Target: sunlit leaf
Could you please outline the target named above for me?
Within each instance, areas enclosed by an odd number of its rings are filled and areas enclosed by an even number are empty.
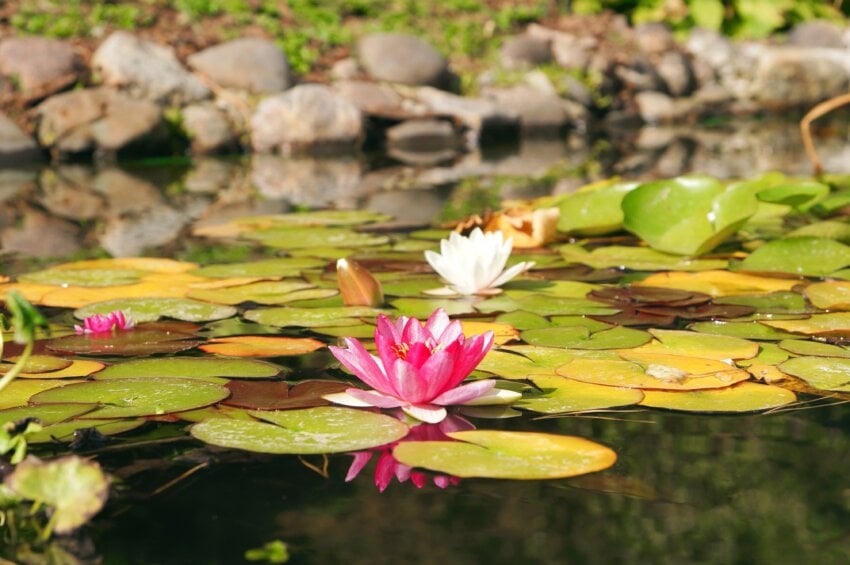
[[[221,355],[240,357],[269,357],[301,355],[311,352],[326,346],[323,342],[310,338],[298,338],[271,336],[234,336],[214,339],[198,348],[204,351]]]
[[[491,331],[494,333],[494,343],[498,345],[504,344],[511,341],[518,340],[520,335],[516,328],[508,324],[489,322],[471,321],[463,320],[461,323],[464,335],[469,337]]]
[[[739,266],[743,270],[766,272],[780,272],[811,276],[825,276],[844,267],[850,265],[850,247],[832,239],[813,237],[792,237],[768,242],[751,253]]]
[[[202,379],[210,377],[223,377],[243,379],[269,378],[277,376],[280,371],[280,367],[263,361],[244,359],[181,357],[170,357],[166,358],[135,359],[112,365],[95,374],[94,378],[98,380],[117,378],[131,378],[176,377]]]
[[[806,287],[803,292],[808,299],[818,308],[828,310],[850,310],[850,282],[844,281],[826,281],[814,283]]]
[[[104,367],[104,363],[91,360],[76,359],[69,365],[62,369],[45,373],[20,373],[17,378],[59,379],[88,376]]]
[[[289,250],[296,249],[305,249],[323,247],[346,248],[355,248],[381,245],[389,242],[389,238],[385,235],[362,233],[340,228],[272,228],[244,233],[242,237],[259,241],[263,245],[269,247]]]
[[[629,405],[638,403],[643,398],[643,394],[639,389],[629,388],[621,388],[585,383],[555,375],[533,375],[529,377],[533,384],[541,390],[537,393],[524,394],[522,399],[514,403],[515,407],[533,411],[552,414],[585,411]]]
[[[559,251],[566,262],[584,264],[597,269],[613,268],[650,271],[657,270],[697,271],[726,268],[728,261],[720,259],[703,259],[689,258],[667,253],[646,247],[606,246],[597,248],[589,252],[579,245],[571,244],[559,247]]]
[[[102,287],[133,284],[139,282],[142,272],[128,269],[93,269],[89,270],[69,269],[48,269],[18,276],[19,281],[28,283],[65,286]]]
[[[760,411],[792,403],[796,400],[796,395],[792,392],[781,387],[749,382],[743,382],[734,386],[722,389],[679,392],[653,390],[644,392],[645,396],[639,405],[673,410],[693,412],[730,413]]]
[[[231,396],[223,402],[227,405],[258,410],[284,410],[297,409],[329,405],[330,401],[324,400],[323,395],[338,393],[344,391],[351,386],[343,382],[311,380],[298,382],[290,388],[285,382],[277,381],[232,381],[226,386],[231,392]]]
[[[88,412],[97,407],[97,403],[89,404],[83,404],[76,403],[72,404],[52,404],[36,406],[22,406],[0,410],[0,425],[10,422],[14,422],[26,418],[37,418],[42,425],[46,426],[74,418]]]
[[[392,218],[387,215],[364,210],[321,210],[286,214],[247,217],[234,220],[228,223],[196,227],[193,231],[194,235],[206,237],[234,237],[244,232],[277,227],[335,226],[350,226],[374,222],[386,221]]]
[[[577,358],[556,369],[559,375],[583,382],[615,387],[668,390],[691,390],[727,387],[750,377],[746,371],[729,366],[728,370],[704,375],[693,375],[671,364],[651,366],[644,368],[640,364],[623,360],[605,360]]]
[[[659,287],[674,288],[706,293],[716,297],[720,296],[741,295],[779,291],[789,291],[801,281],[796,279],[774,278],[724,271],[711,270],[697,273],[678,272],[656,273],[634,284]]]
[[[769,326],[790,332],[799,333],[810,335],[822,335],[850,336],[850,312],[839,312],[835,313],[814,314],[806,318],[801,319],[779,320],[764,320],[760,322]]]
[[[446,434],[458,441],[415,441],[401,442],[393,449],[393,456],[406,465],[423,468],[459,477],[482,477],[512,479],[551,479],[568,477],[598,471],[612,466],[616,460],[615,452],[604,446],[582,438],[540,433],[482,430],[471,430]]]
[[[30,379],[16,379],[4,388],[0,397],[0,409],[4,409],[26,405],[32,396],[46,390],[67,385],[71,383],[82,382],[74,380]],[[97,402],[97,400],[93,400],[89,402]]]
[[[650,341],[652,336],[646,332],[635,329],[616,326],[610,329],[590,333],[584,326],[559,326],[523,331],[521,334],[524,341],[530,344],[542,346],[582,349],[620,349],[640,346]]]
[[[227,318],[236,314],[236,310],[229,306],[223,306],[189,299],[177,298],[134,298],[132,299],[121,299],[95,303],[78,309],[73,314],[80,319],[96,314],[105,314],[117,310],[123,311],[125,315],[137,323],[155,321],[164,317],[186,321],[199,322],[217,320]]]
[[[781,348],[796,355],[803,356],[834,357],[850,358],[850,349],[836,345],[806,340],[795,339],[793,340],[784,340],[778,344]]]
[[[778,366],[781,371],[802,379],[815,388],[825,390],[850,392],[850,359],[830,357],[796,357],[788,360]]]
[[[794,181],[773,186],[760,191],[756,195],[760,201],[787,205],[797,208],[808,206],[827,195],[830,190],[829,186],[825,184],[813,181]]]
[[[747,359],[757,355],[759,348],[758,344],[736,337],[675,330],[650,329],[649,332],[658,340],[641,347],[641,351],[719,360],[734,359]]]
[[[688,326],[691,330],[702,333],[730,336],[744,339],[755,340],[780,340],[794,337],[794,334],[778,330],[755,321],[741,322],[714,321],[712,322],[697,322]]]
[[[306,289],[312,289],[314,285],[297,279],[258,282],[246,285],[220,289],[200,290],[194,290],[187,293],[187,298],[227,305],[235,305],[246,302],[253,302],[259,304],[280,304],[300,299],[305,296],[297,292]],[[316,289],[321,291],[318,297],[328,296],[327,289]],[[335,295],[335,291],[331,290],[329,295]]]
[[[640,184],[636,182],[610,181],[583,188],[573,193],[566,195],[559,200],[560,214],[557,229],[563,232],[572,232],[584,235],[597,235],[611,232],[622,228],[623,218],[621,203],[625,194]]]
[[[70,360],[50,355],[41,355],[37,354],[29,357],[24,365],[22,370],[27,373],[38,374],[61,370],[68,367],[73,363]],[[18,357],[8,357],[4,363],[0,363],[0,374],[6,374],[18,360]]]
[[[356,325],[360,324],[360,317],[373,319],[382,311],[366,307],[307,308],[287,306],[275,308],[260,308],[246,312],[244,316],[248,320],[267,325],[279,327],[318,327]]]
[[[280,277],[299,276],[303,270],[321,268],[328,262],[320,259],[305,257],[287,257],[248,262],[208,265],[190,272],[196,276],[219,278],[246,277]]]

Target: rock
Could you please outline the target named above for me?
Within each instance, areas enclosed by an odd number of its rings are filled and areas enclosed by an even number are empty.
[[[537,37],[529,35],[522,35],[509,38],[504,42],[500,50],[501,65],[505,68],[510,69],[519,69],[537,66],[548,62],[552,60],[552,51],[550,41]]]
[[[687,40],[684,45],[686,49],[694,59],[704,61],[713,69],[717,70],[728,65],[735,56],[736,50],[731,41],[726,37],[718,32],[703,28],[695,28],[691,32]]]
[[[324,207],[332,205],[342,208],[356,208],[363,194],[358,189],[361,175],[360,164],[356,159],[350,158],[318,159],[304,158],[287,158],[274,155],[261,154],[253,156],[251,176],[253,183],[262,195],[271,200],[284,200],[293,205],[312,207]]]
[[[131,145],[148,143],[154,146],[164,133],[162,127],[162,114],[160,108],[151,102],[133,99],[111,88],[95,88],[68,92],[51,97],[37,107],[38,122],[38,139],[42,145],[61,155],[99,150],[105,152],[115,152]]]
[[[655,123],[672,121],[678,117],[673,99],[669,96],[663,93],[654,91],[644,91],[636,94],[635,100],[640,116],[644,122],[652,124]]]
[[[80,250],[81,246],[79,240],[80,230],[74,223],[50,216],[34,208],[26,207],[22,213],[22,217],[13,225],[0,230],[0,247],[7,252],[15,252],[32,257],[59,257],[69,255]]]
[[[192,152],[196,154],[203,154],[215,152],[221,150],[234,149],[237,145],[236,135],[225,111],[210,102],[204,102],[186,106],[182,111],[182,125],[190,139]]]
[[[563,95],[567,98],[576,102],[588,108],[594,107],[594,103],[592,95],[588,87],[576,78],[570,75],[566,75],[560,78],[560,84],[562,88]]]
[[[187,62],[192,69],[206,76],[221,87],[244,90],[254,93],[276,93],[291,87],[290,69],[286,55],[273,41],[257,38],[241,38],[214,46],[189,56]]]
[[[639,56],[631,65],[617,65],[614,70],[615,75],[628,89],[639,92],[644,91],[661,91],[665,90],[666,86],[654,67],[649,61]]]
[[[130,174],[119,168],[110,167],[99,171],[92,182],[92,188],[95,193],[102,195],[106,202],[105,213],[110,216],[136,215],[165,206],[162,194],[155,185],[145,180]]]
[[[88,189],[86,184],[78,184],[75,180],[76,167],[65,167],[54,169],[45,169],[40,176],[39,182],[41,189],[41,195],[38,201],[46,209],[56,216],[78,221],[93,220],[99,217],[104,209],[104,202],[102,198]],[[91,181],[91,176],[86,170],[83,175],[86,180]]]
[[[190,220],[186,215],[160,203],[160,205],[129,216],[114,216],[108,219],[99,240],[102,247],[115,257],[125,257],[138,256],[149,249],[165,245],[175,241]]]
[[[796,24],[789,32],[787,38],[788,45],[803,47],[823,47],[844,49],[848,47],[845,41],[845,31],[835,23],[823,20],[812,20]]]
[[[333,84],[333,89],[356,106],[366,115],[392,119],[401,119],[417,114],[405,107],[405,100],[392,89],[378,83],[363,81],[341,81]],[[421,108],[418,113],[424,113]]]
[[[695,77],[689,59],[681,53],[675,50],[663,52],[660,57],[656,65],[656,71],[665,84],[667,90],[672,96],[677,97],[687,96],[694,90],[695,84]]]
[[[263,152],[277,150],[285,154],[303,150],[314,151],[333,150],[341,147],[354,148],[358,146],[364,134],[363,115],[355,105],[326,86],[315,84],[306,84],[297,86],[283,93],[267,98],[261,102],[251,120],[253,146],[256,151]]]
[[[633,35],[639,50],[644,53],[650,55],[658,55],[676,48],[676,43],[672,33],[668,27],[662,23],[651,22],[638,25],[633,28]]]
[[[58,91],[73,83],[80,77],[82,65],[71,44],[63,41],[37,37],[8,38],[0,42],[0,75],[12,78],[17,89],[25,95],[45,96]]]
[[[104,84],[120,87],[136,97],[148,99],[161,104],[170,105],[181,105],[210,97],[210,92],[204,84],[182,66],[171,48],[144,40],[124,31],[118,31],[111,34],[94,53],[92,60],[93,70],[99,74]]]
[[[330,70],[331,77],[335,80],[354,80],[360,78],[362,71],[356,59],[349,57],[338,61],[333,64]]]
[[[373,79],[416,86],[439,86],[446,78],[448,67],[446,59],[433,47],[421,39],[410,35],[398,33],[375,33],[361,38],[357,48],[360,62],[367,73]]]
[[[565,69],[582,70],[586,69],[598,45],[598,41],[594,37],[586,36],[580,36],[547,28],[536,24],[530,24],[525,32],[529,37],[548,42],[550,46],[550,51],[556,62]]]
[[[236,162],[206,157],[193,160],[193,166],[184,179],[184,186],[188,192],[196,194],[215,194],[226,190],[240,178],[239,172],[241,168]]]
[[[454,128],[449,122],[442,120],[410,120],[389,128],[386,132],[388,154],[392,157],[404,162],[419,166],[433,165],[450,160],[457,156],[462,143]]]
[[[40,149],[34,140],[20,129],[14,122],[5,115],[0,112],[0,166],[7,166],[24,162],[34,162],[40,161],[42,157]]]
[[[563,102],[558,96],[544,93],[528,86],[521,85],[508,88],[491,89],[486,92],[486,96],[505,112],[518,116],[521,128],[527,133],[550,134],[556,134],[569,125],[570,121],[568,112]]]
[[[754,100],[771,109],[807,107],[832,97],[846,93],[850,84],[850,73],[844,50],[838,50],[819,48],[801,48],[778,47],[765,51],[759,61],[751,88]]]
[[[502,139],[513,136],[517,133],[519,124],[519,116],[499,107],[494,101],[482,98],[465,97],[459,96],[429,87],[424,87],[416,90],[415,95],[432,113],[451,117],[467,128],[467,147],[476,147],[480,140],[495,137]]]

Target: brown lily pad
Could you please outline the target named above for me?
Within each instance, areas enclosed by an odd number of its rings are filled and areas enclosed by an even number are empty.
[[[231,395],[223,404],[230,406],[262,410],[279,410],[307,408],[332,404],[323,398],[324,395],[342,392],[351,386],[343,382],[312,380],[299,382],[290,388],[285,381],[238,381],[234,380],[224,385],[231,391]]]

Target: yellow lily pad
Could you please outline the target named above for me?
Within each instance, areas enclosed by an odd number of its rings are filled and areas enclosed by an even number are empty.
[[[239,357],[271,357],[300,355],[312,352],[326,346],[322,342],[312,338],[301,338],[266,336],[233,336],[214,339],[199,347],[203,351],[220,355]]]
[[[707,413],[727,413],[750,412],[765,410],[789,404],[796,400],[796,396],[793,392],[781,387],[749,382],[744,382],[734,386],[715,390],[703,390],[683,392],[659,391],[645,391],[644,399],[638,404],[644,406],[681,411]]]
[[[524,394],[523,398],[514,403],[513,406],[541,413],[556,414],[594,410],[636,404],[642,400],[644,394],[641,390],[633,388],[622,388],[585,383],[555,375],[533,375],[528,378],[541,392]]]
[[[64,368],[59,370],[43,373],[20,373],[17,378],[59,379],[81,377],[87,376],[103,368],[106,364],[96,361],[91,360],[75,359],[71,364]]]
[[[728,387],[749,378],[747,371],[731,367],[727,370],[701,375],[693,375],[674,365],[652,365],[646,368],[637,363],[624,360],[606,360],[577,358],[557,368],[557,374],[566,377],[583,382],[615,387],[667,390],[696,390]]]
[[[760,322],[771,327],[795,333],[799,333],[809,335],[817,335],[822,334],[827,335],[850,336],[850,312],[840,312],[836,313],[831,313],[815,314],[803,319],[781,320],[764,320]]]
[[[821,309],[830,310],[850,310],[850,281],[827,281],[823,282],[814,283],[806,287],[803,292],[812,304]]]
[[[464,335],[468,338],[475,335],[482,334],[488,331],[494,331],[495,344],[499,345],[519,339],[519,334],[518,330],[509,324],[488,322],[470,321],[463,320],[461,323]]]
[[[4,388],[0,397],[0,409],[10,408],[27,405],[31,397],[43,391],[83,381],[73,380],[37,379],[16,379]]]
[[[792,278],[776,278],[733,272],[713,270],[694,273],[676,271],[654,274],[633,284],[638,285],[671,288],[705,293],[715,297],[754,294],[781,291],[790,291],[801,280]]]

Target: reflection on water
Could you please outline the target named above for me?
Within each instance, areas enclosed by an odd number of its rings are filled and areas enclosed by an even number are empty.
[[[574,479],[554,481],[505,481],[468,479],[445,491],[429,486],[419,491],[410,484],[393,484],[380,495],[365,472],[349,485],[342,481],[351,457],[340,455],[331,458],[330,478],[325,480],[290,456],[226,463],[207,468],[160,494],[126,508],[114,504],[113,515],[100,518],[92,540],[106,563],[239,563],[243,551],[277,538],[288,542],[295,563],[847,563],[850,558],[850,483],[845,472],[850,464],[850,417],[845,405],[832,408],[761,416],[707,417],[651,412],[610,415],[623,420],[571,418],[533,423],[536,430],[579,435],[605,443],[619,452],[619,462],[609,471]],[[182,472],[174,467],[163,473],[146,475],[147,493]]]
[[[640,179],[663,178],[696,171],[722,178],[749,177],[763,171],[777,170],[792,175],[811,175],[811,166],[805,157],[796,123],[744,122],[733,128],[653,127],[596,138],[577,137],[543,140],[526,139],[516,146],[491,148],[462,155],[456,161],[431,167],[419,167],[384,158],[367,160],[348,156],[335,159],[293,159],[270,155],[225,159],[203,158],[191,163],[137,163],[101,168],[78,164],[62,164],[43,169],[0,169],[0,243],[4,251],[35,257],[59,257],[99,248],[114,256],[170,252],[194,223],[212,223],[243,215],[286,212],[294,207],[368,208],[395,215],[400,223],[429,223],[469,197],[469,179],[485,179],[478,187],[490,191],[490,198],[526,198],[574,190],[583,184],[614,175]],[[850,149],[846,128],[832,127],[816,141],[820,155],[828,172],[850,172]]]

